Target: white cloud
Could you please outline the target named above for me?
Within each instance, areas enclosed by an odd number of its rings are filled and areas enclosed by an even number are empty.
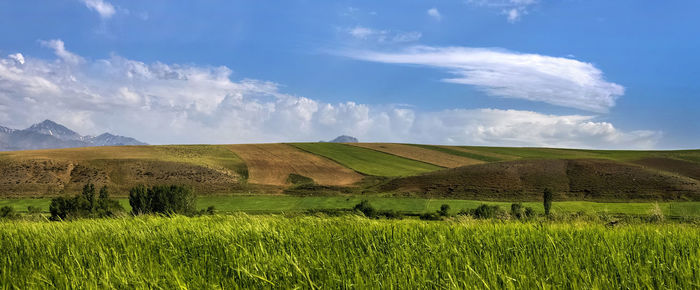
[[[416,46],[397,52],[355,51],[344,52],[345,56],[362,60],[387,63],[410,64],[422,65],[444,69],[455,76],[443,81],[460,84],[471,85],[493,96],[522,99],[596,112],[606,112],[615,105],[616,98],[624,94],[624,88],[617,84],[605,81],[602,72],[592,64],[568,58],[553,57],[535,54],[525,54],[496,49],[459,47],[437,47]]]
[[[521,11],[516,8],[511,8],[511,9],[506,11],[508,21],[512,23],[517,22],[521,17]]]
[[[106,131],[134,137],[150,143],[235,143],[326,140],[341,134],[353,135],[364,141],[410,142],[440,144],[455,144],[572,147],[636,148],[652,148],[660,137],[660,132],[642,131],[621,131],[609,123],[596,121],[594,116],[576,115],[548,115],[526,111],[489,109],[461,109],[424,112],[408,107],[366,105],[350,102],[332,104],[281,92],[277,84],[258,80],[231,80],[231,69],[220,67],[140,62],[115,55],[109,58],[71,63],[26,57],[24,65],[14,57],[0,58],[0,125],[19,128],[47,118],[63,123],[83,134],[95,134]],[[61,60],[69,51],[54,49]]]
[[[506,15],[508,22],[514,23],[520,20],[522,16],[528,14],[529,8],[535,5],[540,1],[537,0],[469,0],[466,2],[475,6],[484,7],[495,9],[500,9],[501,13]]]
[[[434,7],[427,10],[427,14],[437,20],[441,20],[442,16],[438,9]]]
[[[354,38],[364,40],[369,40],[378,42],[383,43],[390,43],[413,42],[419,40],[423,35],[419,32],[395,32],[388,30],[380,30],[361,26],[357,26],[346,30],[346,32]]]
[[[13,54],[7,55],[9,56],[7,57],[14,60],[20,64],[24,64],[25,62],[24,56],[20,53],[17,53]]]
[[[53,39],[55,40],[41,41],[39,42],[44,46],[53,49],[55,54],[64,61],[70,64],[77,64],[83,62],[83,58],[77,55],[72,53],[65,49],[65,46],[63,41],[59,39]]]
[[[81,0],[88,8],[95,11],[99,14],[101,18],[106,19],[111,18],[116,12],[115,7],[110,3],[103,0]]]

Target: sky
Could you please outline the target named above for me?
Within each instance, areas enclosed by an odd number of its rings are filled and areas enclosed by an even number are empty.
[[[326,141],[344,133],[366,142],[397,142],[458,145],[523,146],[607,149],[669,149],[700,148],[700,22],[698,1],[593,0],[331,1],[204,1],[28,0],[0,2],[0,126],[20,129],[49,118],[83,134],[111,133],[133,137],[151,144],[205,144]]]

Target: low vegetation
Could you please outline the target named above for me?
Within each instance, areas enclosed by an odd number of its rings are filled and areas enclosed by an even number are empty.
[[[684,224],[640,224],[609,227],[599,223],[519,222],[483,221],[459,216],[444,222],[426,222],[413,219],[395,220],[375,220],[349,216],[333,218],[234,215],[190,218],[141,217],[118,219],[79,220],[70,223],[42,222],[0,222],[0,284],[8,288],[191,288],[195,289],[218,288],[371,288],[381,285],[386,288],[447,288],[534,289],[543,288],[566,289],[644,289],[655,288],[694,289],[698,287],[697,271],[700,267],[700,227]]]
[[[52,220],[67,220],[81,218],[113,217],[124,212],[123,207],[115,199],[110,199],[108,190],[106,186],[102,187],[97,196],[94,184],[89,183],[84,186],[81,194],[70,197],[63,196],[52,199],[49,208]],[[28,208],[28,211],[34,211],[34,208]]]
[[[131,189],[129,196],[129,203],[131,207],[131,211],[133,215],[150,214],[155,214],[172,215],[176,214],[187,215],[192,215],[196,213],[195,200],[195,195],[193,189],[189,187],[176,185],[164,186],[154,186],[148,187],[141,185]],[[208,211],[214,211],[212,206]]]

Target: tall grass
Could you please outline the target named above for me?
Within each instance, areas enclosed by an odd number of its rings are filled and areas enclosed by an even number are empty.
[[[157,218],[153,217],[62,222],[0,222],[0,288],[104,288],[263,288],[475,288],[597,288],[601,289],[640,288],[664,288],[697,289],[700,285],[700,227],[682,224],[621,226],[612,228],[588,223],[560,224],[461,220],[444,222],[370,220],[352,217],[335,218],[260,216],[233,216]]]

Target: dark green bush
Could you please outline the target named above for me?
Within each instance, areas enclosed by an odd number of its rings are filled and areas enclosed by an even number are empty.
[[[362,200],[361,202],[356,205],[352,208],[356,211],[362,212],[366,217],[372,218],[376,218],[378,214],[377,210],[370,204],[368,200]]]
[[[442,216],[441,216],[437,213],[423,213],[425,214],[421,214],[419,218],[422,220],[429,220],[433,221],[442,220]]]
[[[136,215],[153,213],[169,215],[176,214],[191,215],[196,214],[195,203],[195,198],[194,191],[189,187],[175,185],[167,186],[158,186],[146,187],[142,185],[130,189],[129,202],[132,208],[132,214]]]
[[[525,214],[525,209],[522,205],[522,203],[514,203],[512,204],[511,205],[511,211],[510,213],[513,218],[518,219],[523,219],[527,217],[526,212]]]
[[[110,199],[107,187],[103,186],[100,190],[100,195],[96,198],[95,187],[92,183],[88,183],[83,188],[81,194],[71,197],[59,197],[52,199],[49,209],[50,211],[52,220],[63,220],[77,218],[110,217],[116,215],[124,210],[117,200]]]
[[[531,218],[535,217],[536,214],[535,213],[534,209],[530,207],[526,207],[525,210],[525,215],[527,218]]]
[[[12,219],[18,216],[13,207],[9,206],[2,206],[4,207],[0,208],[0,218],[8,219]]]
[[[440,210],[438,210],[438,214],[441,216],[448,216],[449,214],[450,206],[447,204],[442,204],[440,208]]]
[[[38,207],[32,206],[28,206],[27,209],[28,214],[40,214],[42,211],[42,209]]]
[[[475,218],[481,219],[496,218],[499,214],[501,211],[500,207],[496,205],[490,206],[492,205],[483,204],[478,207],[472,211],[472,216]]]

